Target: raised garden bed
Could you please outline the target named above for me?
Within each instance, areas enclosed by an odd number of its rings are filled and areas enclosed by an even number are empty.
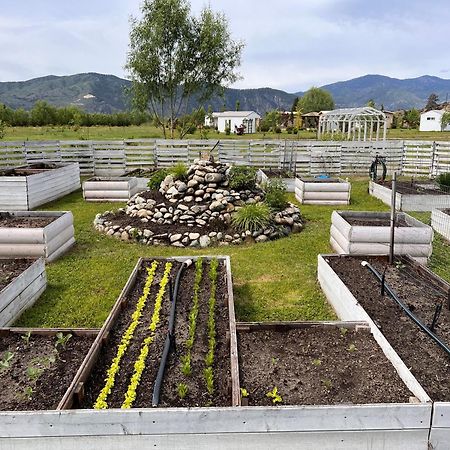
[[[94,340],[98,330],[44,329],[10,328],[0,328],[0,389],[2,393],[0,397],[0,411],[14,411],[55,410],[69,387],[82,361],[86,355]]]
[[[43,257],[50,262],[55,260],[72,247],[75,243],[73,222],[73,216],[71,212],[55,212],[33,211],[25,212],[17,211],[5,212],[0,212],[0,258],[36,258]]]
[[[426,183],[416,182],[397,181],[396,194],[396,209],[403,211],[431,211],[437,208],[450,208],[450,192],[442,191],[437,183],[430,182]],[[391,205],[392,190],[391,189],[392,181],[387,181],[383,183],[379,182],[375,182],[371,180],[369,183],[369,193],[382,201],[387,205]]]
[[[431,227],[445,238],[450,241],[450,209],[433,209],[431,215]]]
[[[390,213],[376,212],[334,211],[331,218],[330,241],[332,248],[339,254],[362,255],[388,255],[390,239]],[[395,255],[408,254],[421,263],[425,265],[432,252],[433,229],[405,213],[398,213],[394,238],[394,251]]]
[[[281,180],[284,184],[287,192],[295,192],[295,176],[293,173],[286,170],[278,169],[258,169],[257,176],[260,184],[266,183],[271,179],[277,178]]]
[[[447,445],[450,431],[447,420],[446,426],[441,418],[450,416],[450,371],[449,356],[419,328],[389,296],[381,294],[381,284],[368,269],[360,263],[365,259],[381,273],[386,269],[385,281],[414,314],[429,327],[439,303],[444,304],[434,332],[448,345],[450,341],[450,312],[448,306],[450,285],[410,258],[404,256],[397,258],[394,265],[388,265],[386,257],[360,257],[325,255],[319,257],[319,279],[327,297],[341,318],[356,320],[367,319],[375,336],[387,340],[392,347],[392,351],[401,358],[432,400],[438,402],[439,414],[434,413],[431,434],[431,442],[434,448],[442,448],[438,445]]]
[[[141,190],[138,186],[138,180],[133,177],[93,177],[83,183],[83,196],[86,201],[94,201],[99,202],[103,201],[112,202],[126,202],[135,194]]]
[[[47,281],[44,260],[41,258],[37,260],[25,260],[21,259],[11,260],[0,259],[0,327],[8,326],[14,323],[26,309],[33,305],[45,289],[47,285]]]
[[[329,205],[350,204],[351,184],[347,181],[337,178],[295,178],[295,194],[296,198],[300,203],[305,204]]]
[[[64,408],[74,407],[102,409],[111,408],[151,407],[155,382],[166,339],[171,305],[169,293],[174,284],[168,284],[170,277],[174,280],[183,262],[190,258],[156,259],[139,261],[94,344],[87,356],[73,390],[67,397]],[[187,267],[182,275],[177,301],[174,336],[176,352],[169,355],[161,389],[160,406],[228,406],[239,403],[239,386],[237,374],[236,340],[230,266],[228,257],[206,258],[193,258],[194,263]],[[189,366],[190,374],[182,368]],[[195,325],[191,335],[192,321]],[[198,294],[194,302],[194,292]],[[189,336],[193,342],[188,344]]]
[[[0,210],[31,210],[41,205],[57,199],[66,195],[80,188],[80,171],[78,163],[73,163],[65,165],[61,164],[51,164],[38,163],[6,170],[0,172]]]
[[[150,180],[151,175],[156,171],[159,169],[155,168],[148,168],[146,169],[136,169],[126,173],[124,176],[128,177],[132,177],[136,178],[137,182],[138,192],[143,191],[148,189],[148,183]]]

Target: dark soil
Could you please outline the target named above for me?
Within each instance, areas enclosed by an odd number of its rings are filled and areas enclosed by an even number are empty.
[[[369,270],[361,265],[362,258],[369,261],[381,274],[387,266],[386,282],[397,294],[402,301],[427,325],[431,323],[437,304],[443,302],[443,307],[435,332],[448,346],[450,342],[450,311],[448,307],[448,293],[436,284],[431,277],[420,274],[411,267],[398,263],[393,266],[388,266],[386,258],[380,257],[330,257],[329,263],[378,326],[387,339],[429,395],[433,401],[450,401],[450,357],[442,350],[424,333],[414,323],[389,296],[381,296],[380,283]]]
[[[18,276],[29,267],[33,264],[34,260],[26,259],[14,259],[8,260],[0,259],[0,291],[14,280]]]
[[[295,175],[293,173],[286,170],[278,169],[280,170],[274,169],[264,169],[264,172],[267,177],[272,178],[293,178]]]
[[[335,178],[318,178],[310,177],[312,178],[306,177],[300,177],[301,180],[305,182],[312,183],[337,183],[341,182],[339,179]]]
[[[38,410],[52,410],[56,408],[64,395],[94,340],[95,336],[83,336],[73,335],[64,348],[60,346],[55,350],[56,337],[52,336],[31,335],[28,344],[23,338],[26,334],[11,333],[0,338],[0,358],[4,358],[5,352],[10,352],[14,354],[9,367],[0,369],[0,410],[4,411],[11,410],[15,411]],[[35,378],[30,370],[34,370]]]
[[[209,308],[208,303],[210,293],[209,264],[204,263],[201,290],[199,298],[199,313],[197,318],[196,339],[191,355],[192,374],[187,378],[181,371],[181,357],[186,354],[185,343],[188,337],[189,327],[189,315],[192,305],[192,285],[191,281],[195,275],[195,268],[191,266],[180,290],[180,297],[177,302],[176,329],[176,335],[177,351],[170,356],[166,369],[166,373],[161,398],[161,406],[174,406],[185,407],[214,405],[215,406],[231,406],[231,398],[230,346],[227,337],[229,327],[228,302],[225,267],[221,264],[218,274],[216,313],[216,334],[217,343],[215,355],[215,362],[213,369],[215,376],[214,393],[211,399],[208,393],[203,375],[203,371],[205,367],[204,359],[208,349],[208,332],[207,325]],[[190,391],[182,401],[178,395],[177,388],[180,383],[186,383]]]
[[[145,269],[141,268],[136,282],[119,317],[111,331],[108,343],[101,351],[99,359],[86,383],[85,397],[81,408],[92,408],[103,386],[107,371],[115,355],[123,333],[128,327],[138,299],[142,294],[143,287],[147,276]],[[148,330],[153,312],[154,302],[164,270],[165,262],[160,261],[140,323],[136,329],[133,339],[120,365],[120,370],[116,378],[114,387],[107,399],[108,407],[113,408],[120,408],[134,370],[134,363],[139,355],[142,342],[148,335]],[[151,407],[153,390],[167,333],[170,306],[169,292],[167,287],[163,302],[160,317],[160,322],[154,340],[151,345],[146,364],[137,392],[136,400],[132,407]],[[176,335],[177,350],[182,348],[183,340],[180,336],[180,327],[183,331],[188,318],[183,316],[184,312],[190,307],[194,275],[193,266],[183,273],[177,304],[179,310],[177,314]],[[222,380],[228,379],[230,365],[223,352],[222,348],[224,337],[223,326],[218,314],[218,349],[217,366],[215,370],[217,392],[212,401],[213,406],[225,404],[224,395],[221,389]],[[175,390],[170,389],[168,396],[163,393],[164,405],[178,400],[176,387]],[[173,263],[171,276],[174,281],[181,263]],[[224,304],[223,295],[217,299],[217,306]],[[166,382],[170,383],[170,368],[168,374],[163,383],[163,390]],[[169,359],[169,369],[173,363]],[[152,262],[147,262],[146,267],[150,266]],[[201,404],[206,404],[200,397]],[[200,374],[196,373],[192,377],[196,377]],[[225,287],[220,287],[221,293]],[[221,368],[225,365],[225,371]]]
[[[44,172],[60,167],[56,164],[40,163],[35,163],[37,164],[32,164],[18,168],[5,170],[0,172],[0,176],[26,176]]]
[[[441,211],[446,214],[449,215],[450,215],[450,209],[442,209]]]
[[[174,234],[182,234],[186,232],[193,233],[207,234],[212,231],[219,232],[224,232],[228,234],[233,234],[236,232],[227,226],[223,221],[218,220],[210,222],[205,226],[198,226],[200,225],[189,227],[188,225],[179,223],[179,222],[171,224],[160,224],[149,221],[145,223],[141,221],[141,217],[131,217],[124,212],[118,211],[104,216],[105,220],[113,222],[113,224],[124,228],[128,226],[143,230],[146,229],[150,230],[154,233],[154,237],[164,241],[170,242],[168,236],[170,233]]]
[[[159,170],[160,169],[154,168],[149,168],[145,169],[138,169],[128,172],[127,173],[122,176],[124,177],[135,177],[150,178],[155,172]]]
[[[402,194],[419,195],[450,195],[450,189],[442,189],[438,184],[431,181],[427,182],[405,181],[397,181],[396,185],[396,189],[398,193]],[[392,181],[377,182],[380,184],[392,190]]]
[[[383,226],[390,227],[390,218],[379,218],[363,219],[347,217],[344,217],[349,224],[353,226]],[[395,224],[396,227],[409,227],[410,225],[402,218],[397,218]]]
[[[276,387],[284,405],[328,405],[346,403],[356,404],[394,402],[408,403],[411,394],[381,350],[368,330],[348,330],[336,328],[304,328],[306,329],[242,331],[238,333],[238,346],[241,388],[245,388],[248,392],[249,405],[266,406],[273,405],[272,400],[265,395]]]
[[[21,217],[15,216],[9,213],[0,213],[0,228],[42,228],[48,225],[54,221],[57,217]]]

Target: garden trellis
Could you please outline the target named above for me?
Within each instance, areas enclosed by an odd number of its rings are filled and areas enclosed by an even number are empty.
[[[339,139],[345,138],[348,140],[361,141],[386,140],[387,123],[385,114],[381,111],[371,107],[360,107],[356,108],[348,108],[338,109],[326,112],[321,115],[319,120],[318,139],[329,137],[339,136]]]

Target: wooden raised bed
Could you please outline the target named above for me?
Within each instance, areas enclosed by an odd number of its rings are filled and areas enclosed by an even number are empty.
[[[431,182],[422,184],[420,183],[415,184],[414,187],[409,188],[407,182],[397,182],[396,203],[396,209],[403,211],[431,211],[437,208],[450,208],[450,192],[444,193],[439,190],[439,187]],[[369,183],[369,193],[380,200],[390,207],[391,203],[392,191],[389,183],[383,184],[378,183],[371,180]]]
[[[406,256],[397,257],[395,266],[387,266],[387,259],[379,257],[359,257],[328,255],[319,255],[318,268],[319,281],[328,299],[339,316],[345,320],[367,320],[376,339],[389,341],[391,357],[401,358],[421,385],[426,395],[435,401],[430,437],[431,448],[447,448],[450,437],[449,419],[450,415],[450,370],[447,354],[412,322],[394,301],[380,292],[380,283],[366,268],[361,267],[361,260],[366,259],[381,272],[387,267],[386,281],[401,299],[428,327],[431,322],[437,303],[443,302],[442,313],[438,320],[435,332],[448,345],[450,341],[450,311],[447,306],[450,295],[450,285],[423,266]]]
[[[16,264],[21,266],[28,264],[28,267],[0,291],[0,327],[8,326],[14,323],[26,309],[32,306],[46,288],[47,284],[47,279],[45,269],[45,261],[40,257],[37,261],[27,260],[4,260],[8,263],[8,267],[11,268]],[[0,260],[1,265],[3,260]]]
[[[284,184],[286,188],[286,192],[294,192],[295,190],[295,178],[293,177],[273,176],[269,173],[270,171],[271,170],[259,169],[257,173],[257,176],[259,184],[263,184],[268,182],[270,179],[279,178]],[[273,171],[280,172],[284,172],[284,171],[277,169]]]
[[[432,228],[440,234],[446,239],[450,241],[450,217],[448,213],[450,211],[447,209],[433,209],[431,215],[431,224]]]
[[[390,239],[390,213],[376,212],[342,211],[333,211],[331,218],[330,243],[333,249],[339,254],[362,255],[388,255]],[[395,255],[408,254],[421,263],[425,265],[432,252],[433,229],[405,213],[398,213],[394,239],[394,251]]]
[[[146,308],[150,310],[143,313],[146,317],[135,331],[135,338],[130,345],[129,350],[130,360],[128,365],[123,364],[120,374],[120,381],[116,378],[115,392],[110,396],[110,408],[121,407],[123,396],[119,389],[125,391],[133,374],[134,355],[138,356],[144,338],[148,336],[148,328],[152,311],[152,304],[158,292],[158,284],[165,266],[167,261],[173,264],[171,276],[174,279],[182,262],[190,259],[195,261],[199,258],[178,257],[166,258],[139,259],[137,264],[87,356],[71,390],[66,395],[60,405],[61,410],[77,407],[92,408],[104,383],[104,378],[123,334],[130,322],[129,316],[133,313],[137,299],[142,293],[145,270],[154,261],[159,262],[158,271],[148,297]],[[216,313],[217,329],[217,352],[224,355],[216,358],[214,369],[217,373],[215,383],[217,391],[212,398],[197,398],[199,404],[213,403],[217,398],[222,406],[238,405],[240,400],[237,360],[236,337],[230,262],[229,257],[217,257],[219,264]],[[151,397],[165,339],[170,305],[167,286],[161,310],[161,323],[158,327],[137,392],[136,407],[140,405],[151,406]],[[164,387],[173,367],[179,368],[179,360],[173,361],[173,354],[168,361],[161,397],[161,404],[165,406],[173,406],[174,401],[169,399]],[[190,282],[195,274],[192,264],[182,277],[179,296],[192,297],[192,284],[187,289],[183,282],[188,276]],[[178,349],[183,349],[185,329],[178,332],[175,327],[176,344]],[[208,335],[207,330],[199,328],[197,341],[203,344]],[[206,268],[203,276],[204,284],[201,292],[208,292],[208,275]],[[182,300],[177,299],[177,311],[187,310]],[[193,406],[192,399],[187,396],[185,406]],[[205,267],[214,258],[203,257]],[[219,323],[226,317],[228,321],[225,328]],[[198,312],[198,327],[200,328],[202,312]],[[192,352],[192,360],[202,361]],[[182,322],[182,318],[177,314],[176,323]],[[193,376],[196,370],[193,364]],[[229,367],[223,366],[226,361]],[[224,389],[226,394],[220,394]],[[187,315],[190,310],[188,304]],[[196,388],[191,389],[196,393]]]
[[[61,164],[48,164],[38,163],[6,170],[0,172],[0,210],[31,210],[41,205],[57,199],[66,195],[80,188],[80,171],[78,163],[73,163],[65,165]]]
[[[60,212],[28,211],[29,212],[15,211],[8,212],[4,211],[0,213],[11,218],[12,225],[1,226],[1,216],[0,219],[0,258],[36,258],[43,257],[49,262],[54,261],[73,246],[75,242],[73,220],[73,216],[70,211]],[[14,219],[19,223],[23,220],[33,223],[33,219],[46,219],[51,222],[44,226],[23,225],[17,226],[14,225]]]
[[[107,202],[126,202],[135,194],[141,190],[139,187],[137,178],[131,177],[95,177],[88,180],[83,183],[83,196],[86,201]]]
[[[295,178],[295,194],[296,198],[300,203],[305,204],[330,205],[337,205],[341,204],[346,205],[350,203],[351,188],[351,184],[347,181],[337,178],[322,179],[316,178]]]
[[[54,410],[69,387],[83,360],[99,330],[78,329],[0,328],[0,358],[4,361],[8,352],[10,357],[7,366],[1,367],[0,388],[3,394],[0,399],[0,411],[23,411]],[[3,424],[10,419],[14,420],[14,413],[0,413],[0,429],[3,430]],[[35,412],[26,414],[43,418],[42,414]]]

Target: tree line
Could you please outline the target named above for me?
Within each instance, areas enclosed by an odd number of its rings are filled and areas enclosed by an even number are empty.
[[[22,108],[14,109],[0,103],[0,122],[8,126],[47,126],[51,125],[84,126],[94,126],[98,125],[109,126],[121,126],[140,125],[151,120],[150,113],[143,111],[118,112],[109,114],[103,113],[89,113],[84,111],[73,105],[59,108],[52,105],[44,101],[37,101],[31,110],[28,111]]]

